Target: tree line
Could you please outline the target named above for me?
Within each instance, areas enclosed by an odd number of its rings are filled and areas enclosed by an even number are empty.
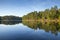
[[[11,16],[0,16],[0,20],[44,20],[42,21],[49,20],[60,20],[60,9],[56,6],[52,7],[50,9],[46,9],[43,11],[36,12],[38,11],[31,12],[26,15],[22,16],[24,17]]]
[[[59,19],[60,21],[60,9],[56,6],[52,7],[50,9],[46,9],[43,11],[36,12],[38,11],[31,12],[26,15],[25,15],[21,18],[24,20],[38,20],[43,19],[44,20],[45,19],[50,20],[54,20]]]
[[[15,21],[18,20],[16,21],[20,20],[18,21],[22,20],[22,18],[17,16],[0,16],[0,22],[1,20],[4,21]]]
[[[22,22],[22,18],[17,16],[0,16],[0,24],[11,25],[17,24]]]

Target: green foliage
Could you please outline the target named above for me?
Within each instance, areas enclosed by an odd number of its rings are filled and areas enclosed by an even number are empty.
[[[60,8],[59,10],[57,6],[53,6],[55,7],[51,7],[51,9],[47,9],[44,11],[40,11],[38,12],[36,11],[29,13],[28,14],[23,16],[22,19],[25,20],[33,20],[46,19],[59,19],[60,17]]]

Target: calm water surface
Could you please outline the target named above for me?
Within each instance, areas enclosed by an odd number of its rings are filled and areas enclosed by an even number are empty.
[[[60,40],[60,32],[58,31],[55,32],[57,33],[53,33],[49,30],[50,31],[45,31],[45,29],[38,29],[40,28],[35,29],[31,28],[28,26],[21,23],[13,25],[10,25],[0,24],[0,40]]]

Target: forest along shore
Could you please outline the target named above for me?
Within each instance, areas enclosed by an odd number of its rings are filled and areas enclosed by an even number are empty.
[[[22,21],[34,21],[47,22],[60,22],[60,8],[59,8],[56,6],[52,7],[48,9],[46,9],[43,11],[38,11],[40,12],[37,11],[31,12],[26,15],[25,14],[22,18]]]

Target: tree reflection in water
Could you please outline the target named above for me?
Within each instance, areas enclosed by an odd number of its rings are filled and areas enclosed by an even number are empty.
[[[23,21],[22,23],[30,28],[37,30],[38,29],[42,29],[46,31],[44,32],[50,32],[56,35],[58,35],[58,32],[60,32],[60,23],[58,22],[45,22],[33,21]]]
[[[13,25],[21,23],[27,26],[32,29],[37,30],[38,29],[42,29],[46,31],[44,32],[50,32],[56,35],[58,35],[58,32],[60,32],[60,22],[45,22],[33,21],[23,21],[19,20],[21,21],[0,21],[0,24],[11,25]]]
[[[20,21],[16,20],[17,21],[11,20],[13,21],[0,21],[0,24],[11,25],[13,25],[18,24],[22,22],[20,19]]]

